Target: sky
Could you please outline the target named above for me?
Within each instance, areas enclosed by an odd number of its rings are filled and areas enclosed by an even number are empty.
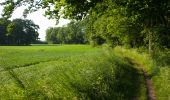
[[[39,34],[39,36],[40,40],[44,41],[45,39],[45,32],[48,27],[54,27],[61,26],[65,25],[70,22],[69,20],[65,19],[61,19],[60,18],[59,23],[60,24],[56,25],[56,20],[52,19],[50,20],[47,18],[43,16],[44,12],[45,11],[41,9],[28,15],[26,19],[28,19],[32,20],[35,24],[39,25],[40,29],[38,30]],[[23,18],[22,13],[23,15],[24,7],[19,7],[21,8],[17,8],[14,12],[11,18],[11,20],[17,18]],[[0,7],[0,15],[2,11],[2,7]]]

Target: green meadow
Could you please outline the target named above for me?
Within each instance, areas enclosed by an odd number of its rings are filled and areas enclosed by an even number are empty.
[[[167,63],[161,65],[156,63],[156,59],[152,59],[149,55],[145,54],[138,53],[138,51],[134,49],[131,50],[120,47],[117,47],[113,49],[106,47],[92,47],[89,45],[49,45],[51,46],[43,45],[36,45],[32,46],[0,46],[0,99],[21,99],[25,100],[29,99],[54,100],[92,100],[133,100],[131,99],[145,100],[147,99],[146,90],[144,79],[142,72],[138,67],[130,63],[128,59],[134,59],[138,62],[144,65],[146,70],[152,77],[153,83],[159,100],[165,100],[170,98],[170,87],[169,82],[170,68]],[[160,67],[165,65],[167,67]]]

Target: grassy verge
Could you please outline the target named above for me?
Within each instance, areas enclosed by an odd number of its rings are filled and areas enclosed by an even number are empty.
[[[170,52],[168,50],[163,52],[155,52],[154,54],[150,55],[147,54],[143,52],[144,53],[139,53],[137,49],[127,49],[120,47],[116,47],[114,50],[115,53],[121,56],[128,57],[135,60],[139,63],[143,65],[145,70],[148,72],[153,82],[153,83],[156,93],[158,100],[169,100],[170,98],[170,61]]]
[[[156,52],[156,53],[152,55],[152,57],[155,61],[157,65],[159,67],[159,71],[155,76],[154,75],[152,79],[155,87],[156,89],[157,95],[159,100],[170,100],[170,52],[168,49],[167,51],[161,52]]]

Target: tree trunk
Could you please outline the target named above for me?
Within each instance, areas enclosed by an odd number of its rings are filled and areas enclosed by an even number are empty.
[[[149,36],[148,35],[149,40],[148,38],[149,42],[148,50],[149,48],[149,54],[151,54],[152,50],[152,33],[149,28],[148,32]]]

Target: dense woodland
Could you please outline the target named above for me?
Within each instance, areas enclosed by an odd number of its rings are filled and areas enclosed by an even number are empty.
[[[64,18],[77,20],[77,22],[74,21],[67,25],[67,26],[55,28],[51,28],[47,29],[47,34],[46,38],[48,42],[55,43],[84,43],[88,42],[94,45],[98,45],[106,43],[112,46],[121,45],[125,45],[129,47],[141,47],[148,48],[149,51],[160,48],[170,48],[170,34],[169,36],[170,28],[170,0],[83,0],[79,1],[75,0],[60,0],[56,1],[52,0],[43,0],[39,2],[33,0],[29,1],[25,0],[18,0],[16,1],[12,0],[8,0],[0,4],[4,5],[3,16],[4,18],[8,19],[11,15],[15,8],[23,5],[28,4],[28,8],[24,11],[23,15],[25,16],[29,13],[37,10],[40,8],[46,8],[46,12],[45,15],[50,18],[54,18],[58,20],[61,18]],[[78,23],[84,23],[81,25]]]

